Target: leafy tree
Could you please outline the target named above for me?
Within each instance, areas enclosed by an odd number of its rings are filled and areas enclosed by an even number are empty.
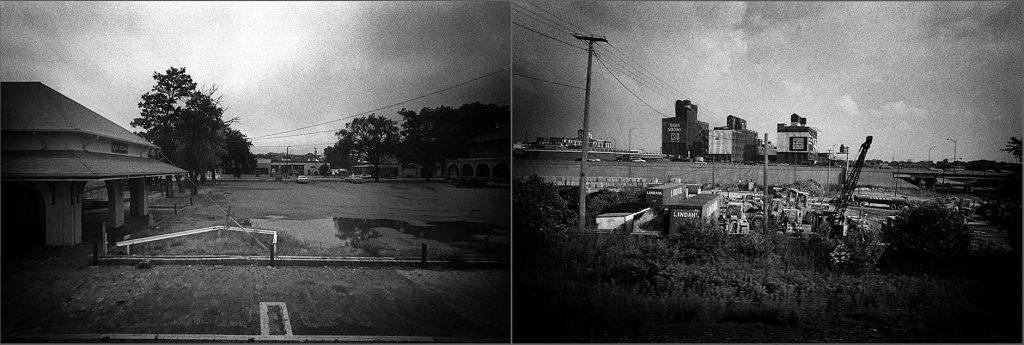
[[[958,210],[933,201],[913,205],[897,214],[893,222],[893,226],[884,229],[882,235],[885,242],[890,244],[894,250],[902,251],[917,257],[944,259],[955,258],[968,253],[971,245],[971,235],[964,222],[964,217]]]
[[[1005,148],[1001,149],[1001,151],[1009,152],[1015,156],[1018,161],[1018,163],[1022,162],[1022,140],[1012,136],[1010,140],[1007,144]]]
[[[175,125],[185,108],[185,103],[196,92],[196,84],[186,72],[184,67],[179,69],[171,67],[163,74],[154,71],[153,78],[157,81],[151,90],[142,96],[142,100],[138,105],[141,111],[141,116],[132,120],[130,126],[142,128],[142,132],[136,133],[159,147],[162,154],[160,159],[173,165],[179,165],[174,156],[178,142],[175,138]],[[180,176],[176,176],[179,190],[182,189]]]
[[[550,245],[563,233],[577,222],[578,217],[566,200],[562,198],[557,189],[553,184],[545,182],[535,174],[525,179],[516,179],[513,183],[512,207],[513,221],[513,228],[516,232],[514,245],[525,250],[531,250],[538,246]]]
[[[322,176],[331,174],[330,173],[330,165],[326,163],[321,165],[318,168],[318,174]]]
[[[357,161],[357,156],[354,155],[351,146],[344,142],[340,141],[332,146],[324,147],[324,153],[325,159],[332,167],[339,168],[351,168]]]
[[[235,129],[227,128],[224,132],[224,137],[226,153],[221,159],[222,166],[232,169],[234,177],[240,177],[243,170],[249,170],[255,168],[256,164],[255,156],[250,151],[252,144],[246,136],[246,135]]]
[[[435,109],[424,107],[419,114],[411,110],[402,109],[398,112],[403,118],[401,134],[402,138],[397,151],[397,155],[400,160],[420,165],[425,170],[425,179],[429,181],[442,158],[439,145],[441,141],[438,122]]]
[[[220,158],[226,154],[224,138],[224,131],[228,128],[228,124],[221,118],[224,110],[220,105],[219,97],[215,99],[216,87],[207,90],[194,92],[187,102],[184,110],[174,125],[174,129],[176,144],[175,155],[178,166],[188,171],[192,186],[192,195],[198,195],[197,178],[204,172],[212,169],[218,165]]]
[[[373,174],[375,181],[379,182],[379,166],[389,157],[394,156],[399,140],[399,129],[393,120],[372,114],[367,117],[360,117],[347,124],[345,128],[335,133],[339,138],[339,142],[334,146],[338,148],[351,148],[350,152],[362,157],[375,167]]]

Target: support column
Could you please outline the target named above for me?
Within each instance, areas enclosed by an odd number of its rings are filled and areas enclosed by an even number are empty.
[[[129,179],[130,201],[130,215],[137,216],[144,216],[148,215],[148,192],[146,186],[146,178],[135,178],[133,179]]]
[[[165,197],[169,198],[173,198],[175,193],[174,184],[173,179],[171,175],[167,175],[164,179],[164,187]]]
[[[110,228],[118,228],[124,225],[124,204],[123,193],[125,180],[119,180],[109,180],[105,181],[107,189],[108,202],[107,223]]]
[[[82,198],[85,182],[71,181],[69,182],[38,182],[34,183],[43,196],[46,217],[45,226],[45,240],[47,246],[72,246],[82,242]]]

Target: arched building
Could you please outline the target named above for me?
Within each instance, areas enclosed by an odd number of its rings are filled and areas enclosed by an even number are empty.
[[[87,181],[104,180],[109,196],[122,195],[126,187],[130,193],[130,213],[134,215],[148,215],[145,178],[176,175],[186,171],[151,158],[158,147],[40,82],[0,82],[0,131],[2,139],[0,150],[0,177],[2,181],[2,241],[27,246],[42,244],[53,246],[70,246],[82,242],[82,212],[83,190]],[[125,203],[121,197],[110,197],[107,226],[115,228],[124,224]]]
[[[445,173],[449,179],[468,179],[489,180],[501,182],[510,182],[511,171],[510,164],[511,151],[509,126],[505,125],[479,134],[469,139],[467,143],[468,152],[465,157],[447,160],[446,164]]]

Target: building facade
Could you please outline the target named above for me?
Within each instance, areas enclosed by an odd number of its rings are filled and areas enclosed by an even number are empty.
[[[677,100],[675,104],[675,117],[662,119],[662,153],[673,159],[694,159],[707,156],[710,132],[708,123],[697,120],[698,106],[689,100]]]
[[[817,154],[816,143],[818,135],[818,130],[812,127],[807,127],[807,119],[794,113],[791,116],[791,120],[789,125],[782,123],[777,124],[777,152],[777,160],[780,163],[797,164],[814,163],[817,159]]]
[[[734,162],[753,161],[757,159],[758,149],[758,132],[746,129],[746,121],[741,118],[730,115],[727,118],[727,126],[716,127],[710,132],[708,153],[710,158],[715,161],[724,162]]]

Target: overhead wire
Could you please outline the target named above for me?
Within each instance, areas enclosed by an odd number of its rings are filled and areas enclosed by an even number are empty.
[[[394,103],[374,109],[328,121],[318,123],[289,130],[268,134],[261,135],[250,138],[252,140],[273,136],[280,134],[289,133],[326,124],[340,121],[358,116],[367,114],[412,101],[420,99],[447,91],[473,82],[479,80],[492,76],[509,69],[507,66],[500,69],[487,73],[459,83],[415,97]]]
[[[636,98],[640,101],[645,105],[664,117],[671,117],[661,112],[652,106],[640,97],[623,83],[615,74],[604,62],[604,60],[599,57],[598,60],[620,85]]]

